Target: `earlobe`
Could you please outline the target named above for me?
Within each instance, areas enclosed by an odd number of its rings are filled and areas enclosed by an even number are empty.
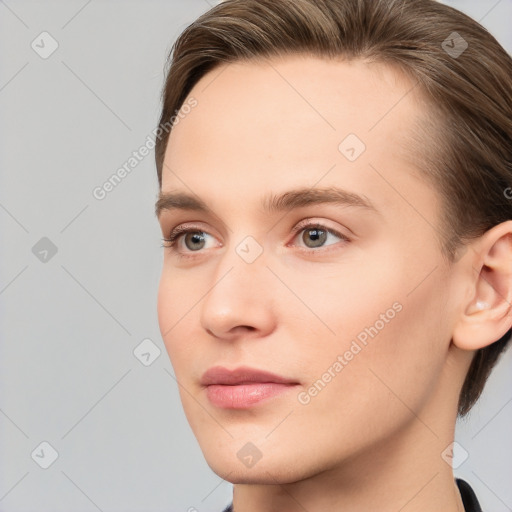
[[[463,309],[454,329],[452,337],[453,344],[464,350],[477,350],[485,347],[500,339],[512,327],[512,221],[506,221],[487,231],[473,245],[475,256],[458,263],[472,266],[473,275],[471,286],[473,290],[472,298]]]

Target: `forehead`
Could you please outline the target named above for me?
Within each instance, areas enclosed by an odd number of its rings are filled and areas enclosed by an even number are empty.
[[[209,72],[198,81],[189,94],[198,104],[184,114],[171,133],[167,147],[162,176],[162,191],[192,189],[202,197],[218,201],[229,192],[233,205],[240,206],[248,200],[258,201],[262,192],[286,190],[289,186],[342,185],[347,189],[376,199],[373,203],[397,203],[397,191],[386,185],[386,177],[405,181],[403,190],[413,202],[411,186],[426,187],[415,175],[413,167],[405,155],[410,134],[422,113],[416,100],[415,85],[410,79],[387,66],[356,61],[330,60],[301,55],[263,60],[225,64]],[[238,191],[239,205],[232,191]]]
[[[204,75],[195,85],[188,95],[199,103],[171,132],[169,146],[183,132],[193,131],[198,141],[207,142],[210,138],[208,132],[214,131],[219,135],[248,146],[252,140],[245,135],[263,136],[267,133],[280,136],[277,140],[267,137],[265,148],[267,155],[278,147],[280,153],[287,149],[280,144],[283,139],[289,142],[295,137],[303,146],[305,135],[310,142],[304,149],[317,146],[318,139],[329,138],[325,142],[336,141],[345,133],[356,133],[363,139],[370,139],[374,129],[378,135],[387,127],[389,136],[407,131],[411,112],[417,114],[415,106],[410,97],[415,85],[402,73],[379,63],[366,63],[360,60],[351,61],[324,59],[302,55],[291,56],[225,64]],[[295,153],[301,148],[292,148]]]

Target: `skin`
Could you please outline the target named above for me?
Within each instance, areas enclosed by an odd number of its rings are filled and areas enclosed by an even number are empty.
[[[162,192],[192,193],[209,205],[210,213],[165,209],[158,214],[164,237],[177,225],[204,232],[204,247],[194,251],[194,239],[181,237],[173,249],[166,246],[158,298],[158,315],[161,332],[178,381],[184,411],[211,469],[234,485],[235,512],[320,511],[463,511],[451,466],[440,456],[453,440],[458,395],[474,351],[495,341],[510,328],[511,275],[511,222],[501,224],[472,242],[456,263],[450,265],[440,252],[437,229],[442,214],[439,196],[406,157],[407,138],[425,108],[407,78],[383,65],[295,56],[264,61],[223,65],[206,74],[189,93],[199,103],[171,132],[164,161]],[[210,403],[199,381],[203,373],[216,364],[230,369],[246,364],[297,380],[297,388],[245,410],[221,409]],[[317,204],[275,213],[265,213],[259,203],[268,193],[279,194],[295,188],[324,188],[334,185],[369,199],[378,212],[351,205]],[[306,405],[299,402],[298,392],[305,393],[350,346],[353,340],[397,302],[402,308]],[[327,236],[323,245],[316,246],[307,227],[294,235],[293,228],[308,219],[348,237]],[[337,148],[351,132],[364,142],[366,150],[352,163]],[[243,260],[235,249],[248,235],[254,238],[264,252],[250,264]],[[243,464],[236,454],[249,441],[261,452],[261,459],[250,468]],[[484,311],[475,307],[477,299],[490,304]]]

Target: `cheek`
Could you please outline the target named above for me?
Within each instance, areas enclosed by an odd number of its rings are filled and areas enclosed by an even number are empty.
[[[396,257],[380,260],[380,264],[372,266],[362,263],[361,267],[351,266],[352,272],[319,280],[302,277],[302,298],[321,319],[322,323],[313,319],[317,328],[316,336],[308,326],[312,317],[304,318],[296,325],[297,350],[305,356],[301,363],[307,384],[303,398],[310,403],[305,409],[311,408],[311,418],[330,418],[345,424],[347,409],[360,418],[374,416],[377,412],[390,418],[391,422],[401,414],[410,415],[410,411],[403,405],[402,401],[413,408],[421,408],[441,371],[447,347],[447,336],[440,324],[444,305],[443,292],[446,282],[437,275],[415,287],[432,269],[414,268]]]
[[[163,271],[160,279],[157,298],[157,312],[159,325],[161,334],[164,341],[167,344],[168,333],[172,328],[175,322],[175,295],[171,286],[171,280],[165,276],[165,271]]]
[[[177,363],[187,354],[181,349],[184,346],[183,341],[189,337],[194,328],[191,323],[194,312],[194,306],[201,295],[194,287],[194,280],[188,279],[186,284],[182,282],[177,274],[169,272],[164,269],[159,284],[157,299],[157,309],[158,319],[161,335],[172,363],[175,368],[180,368],[183,366]]]
[[[308,391],[311,401],[305,408],[304,414],[311,419],[325,418],[325,428],[337,436],[340,428],[352,439],[374,439],[383,437],[414,417],[412,410],[418,415],[435,389],[441,373],[448,343],[438,323],[443,305],[438,290],[444,285],[440,282],[435,285],[426,286],[409,295],[410,287],[388,289],[380,295],[367,294],[366,299],[358,294],[339,316],[345,319],[345,326],[338,322],[339,331],[336,346],[330,345],[323,356],[315,357],[314,369],[309,375],[313,388]],[[329,370],[337,376],[330,379]]]
[[[390,254],[386,261],[386,254],[383,248],[378,259],[360,252],[348,251],[342,256],[343,262],[330,266],[302,266],[282,272],[283,281],[287,282],[301,301],[295,301],[293,297],[284,298],[276,306],[287,329],[296,326],[297,332],[296,339],[299,350],[302,343],[308,344],[308,339],[313,342],[314,348],[318,349],[320,345],[343,352],[349,348],[351,340],[358,338],[363,342],[372,336],[368,331],[381,333],[386,331],[399,315],[398,309],[402,309],[400,305],[407,289],[406,278],[401,271],[388,263],[396,257]],[[292,299],[297,307],[285,309],[282,304],[289,304]]]

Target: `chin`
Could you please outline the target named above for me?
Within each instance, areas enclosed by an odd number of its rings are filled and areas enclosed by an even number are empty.
[[[297,454],[281,454],[278,456],[263,455],[254,465],[248,466],[237,457],[236,451],[228,448],[224,454],[217,451],[210,453],[203,452],[208,466],[221,478],[234,484],[262,484],[271,485],[293,483],[308,477],[308,472],[303,460],[301,467],[297,466]]]

